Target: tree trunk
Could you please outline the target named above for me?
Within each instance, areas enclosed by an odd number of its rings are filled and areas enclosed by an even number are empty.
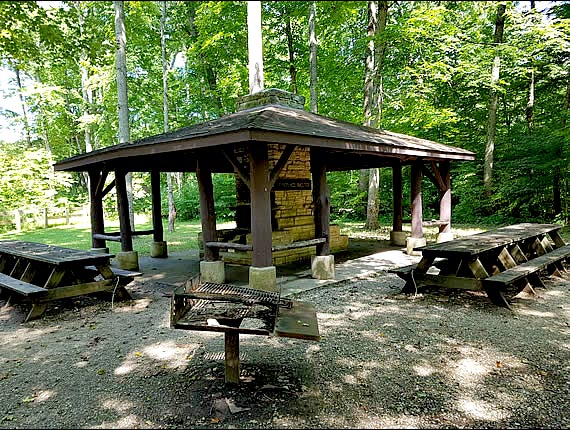
[[[263,66],[262,43],[261,16],[261,1],[247,1],[247,18],[248,40],[248,50],[249,62],[248,66],[249,74],[249,86],[250,94],[256,94],[264,89],[264,79]]]
[[[119,134],[118,132],[119,143],[126,143],[130,142],[130,135],[128,105],[127,80],[126,57],[126,33],[124,21],[124,1],[113,1],[115,12],[116,59],[116,75],[118,96],[118,100]],[[129,221],[132,230],[134,230],[134,214],[132,190],[132,175],[129,171],[126,176],[126,188],[128,204]]]
[[[485,151],[483,181],[484,188],[488,197],[492,191],[492,179],[494,159],[494,155],[496,128],[496,119],[498,100],[498,92],[496,87],[499,80],[500,66],[500,56],[497,51],[494,58],[491,79],[491,86],[489,100],[489,109],[486,146]],[[496,50],[498,44],[503,43],[503,35],[505,19],[505,13],[506,7],[504,3],[497,6],[497,12],[495,24],[494,43]]]
[[[557,164],[554,169],[553,186],[553,210],[555,215],[562,213],[562,181],[566,182],[566,190],[568,185],[567,173],[568,167],[566,167],[565,175],[562,175],[562,170],[560,164]],[[570,109],[570,78],[568,78],[563,112],[562,113],[561,128],[565,129],[567,124],[566,117]],[[557,160],[563,161],[562,158],[562,150],[563,142],[561,141],[557,149]],[[569,216],[567,204],[566,206],[566,223]]]
[[[376,30],[377,18],[377,5],[375,1],[369,0],[367,8],[368,12],[368,24],[367,28],[368,48],[365,63],[364,94],[364,105],[363,112],[365,126],[372,126],[372,115],[374,95],[374,67],[375,61],[374,57],[375,51],[375,42],[374,38]],[[377,228],[377,220],[372,219],[372,214],[370,208],[375,206],[376,201],[378,200],[377,191],[374,187],[376,184],[376,175],[373,168],[369,171],[361,168],[359,176],[359,187],[360,191],[368,190],[367,207],[367,217],[366,228]]]
[[[315,28],[316,12],[316,1],[311,1],[309,8],[309,39],[310,83],[310,110],[313,114],[318,112],[317,94],[318,87],[317,76],[317,41]]]
[[[18,94],[23,114],[23,118],[25,134],[26,141],[29,147],[31,145],[31,141],[30,130],[27,111],[27,107],[23,93],[23,89],[20,72],[18,64],[14,64],[13,67],[16,77],[17,84],[18,88]]]
[[[295,62],[293,42],[293,36],[291,26],[291,20],[290,16],[287,12],[286,21],[286,32],[288,49],[289,57],[289,65],[291,84],[291,92],[297,94],[297,71],[295,66]]]
[[[168,105],[168,81],[167,83],[168,66],[166,48],[165,31],[167,11],[167,2],[162,0],[162,11],[160,24],[161,38],[162,68],[163,73],[162,77],[163,85],[163,129],[165,133],[169,131],[169,127],[168,116],[169,112]],[[176,211],[173,198],[172,179],[172,172],[167,172],[168,212],[168,231],[172,233],[175,229]]]
[[[377,127],[378,122],[382,108],[382,70],[386,48],[386,41],[378,42],[379,35],[385,32],[387,17],[388,5],[387,1],[380,1],[378,4],[374,1],[368,1],[368,26],[367,30],[368,42],[368,53],[366,59],[365,79],[364,88],[364,122],[366,126],[373,127]],[[380,172],[379,168],[372,168],[368,173],[368,186],[367,217],[366,228],[371,229],[377,229],[378,225]],[[366,182],[364,180],[366,175],[362,170],[360,176],[362,188]]]

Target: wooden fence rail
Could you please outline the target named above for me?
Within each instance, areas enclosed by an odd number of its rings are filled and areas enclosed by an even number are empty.
[[[14,230],[18,232],[28,228],[34,228],[41,227],[46,228],[56,225],[68,225],[78,223],[89,219],[89,206],[69,206],[65,208],[22,208],[11,211],[0,211],[0,231]]]

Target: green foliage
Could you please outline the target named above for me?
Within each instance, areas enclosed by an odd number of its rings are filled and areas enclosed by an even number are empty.
[[[16,144],[0,144],[0,151],[3,155],[0,159],[0,208],[4,211],[10,211],[30,206],[43,207],[50,207],[55,205],[57,196],[65,195],[66,188],[70,186],[70,174],[55,175],[51,166],[53,162],[46,150],[26,148],[22,145]]]
[[[386,54],[382,69],[383,109],[376,114],[383,128],[469,149],[478,154],[476,163],[452,163],[454,222],[502,222],[506,220],[569,220],[569,136],[568,83],[570,79],[570,23],[568,3],[558,3],[545,13],[528,10],[528,5],[507,3],[504,44],[492,45],[496,2],[389,2],[387,30],[376,42],[386,43]],[[28,124],[31,143],[3,148],[1,193],[2,207],[17,207],[25,203],[44,204],[46,199],[87,200],[86,178],[78,173],[70,176],[51,172],[48,160],[59,160],[88,150],[88,141],[93,149],[117,144],[117,109],[113,2],[66,1],[51,10],[45,2],[0,2],[0,59],[9,71],[20,73],[27,118],[15,112],[0,111],[9,121]],[[236,98],[248,92],[247,53],[247,4],[242,1],[168,1],[166,21],[167,72],[170,130],[234,113]],[[318,102],[320,114],[362,124],[364,68],[367,43],[367,1],[318,1],[317,5],[318,71]],[[160,31],[161,2],[125,2],[127,41],[127,60],[131,135],[133,140],[164,131]],[[309,98],[308,2],[264,1],[262,10],[265,86],[291,90],[291,65],[296,71],[297,93]],[[366,191],[358,190],[358,172],[329,172],[333,218],[365,219]],[[482,166],[486,137],[491,68],[495,54],[501,54],[500,79],[495,88],[499,94],[493,192],[487,196],[482,188]],[[194,174],[186,174],[179,189],[174,187],[179,220],[199,218],[199,196]],[[216,209],[220,218],[231,218],[235,202],[233,177],[215,174]],[[135,174],[135,210],[148,213],[151,204],[148,175]],[[392,210],[390,169],[380,170],[380,218],[390,216]],[[428,180],[423,181],[424,218],[438,215],[438,192]],[[531,71],[536,81],[532,127],[526,117]],[[404,216],[409,216],[409,170],[404,168]],[[110,214],[116,213],[116,203],[111,194],[104,202]],[[290,24],[293,64],[286,32]],[[167,208],[165,179],[163,174],[163,208]]]

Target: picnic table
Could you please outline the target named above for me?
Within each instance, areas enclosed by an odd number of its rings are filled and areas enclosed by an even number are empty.
[[[472,290],[483,290],[494,304],[510,308],[508,293],[515,295],[523,291],[534,294],[534,287],[546,288],[539,274],[545,270],[550,275],[560,275],[564,270],[563,261],[570,257],[570,245],[565,244],[560,235],[561,224],[547,224],[521,223],[492,230],[450,241],[414,248],[422,253],[420,263],[390,270],[406,281],[402,293],[412,293],[422,286],[434,286]]]
[[[80,250],[38,243],[15,240],[2,240],[0,244],[0,291],[10,293],[7,303],[18,300],[31,303],[31,308],[25,320],[26,321],[40,317],[45,311],[50,301],[104,291],[112,291],[117,300],[132,298],[124,286],[141,273],[114,268],[109,263],[114,254]]]

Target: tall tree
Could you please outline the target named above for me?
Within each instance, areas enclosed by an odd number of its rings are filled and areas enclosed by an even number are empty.
[[[115,12],[116,59],[116,75],[117,85],[119,126],[118,133],[119,143],[130,143],[130,128],[129,123],[128,100],[127,78],[126,57],[126,35],[124,9],[124,1],[113,1]],[[134,230],[134,211],[132,195],[132,173],[128,172],[126,178],[126,182],[131,229]]]
[[[314,0],[310,3],[309,10],[309,47],[310,55],[309,59],[310,77],[310,110],[313,114],[318,112],[318,103],[317,96],[318,92],[317,69],[317,40],[315,27],[316,25],[316,0]]]
[[[495,52],[491,76],[491,84],[489,97],[488,112],[487,136],[485,152],[483,179],[484,188],[487,195],[491,195],[492,180],[494,160],[495,142],[497,123],[497,111],[499,95],[497,87],[499,81],[501,56],[500,56],[499,45],[503,43],[503,35],[504,29],[506,5],[500,2],[497,7],[494,36],[493,41]]]
[[[385,32],[387,21],[388,4],[386,0],[378,2],[368,1],[368,51],[366,59],[366,67],[364,89],[364,124],[370,127],[377,127],[383,100],[382,71],[386,49],[386,39],[381,37]],[[378,229],[379,204],[380,172],[379,168],[371,168],[368,174],[368,189],[367,216],[366,227],[369,229]]]
[[[167,13],[167,1],[162,1],[160,28],[161,40],[162,69],[163,95],[163,130],[165,133],[169,131],[168,110],[168,66],[166,46],[166,33],[165,33]],[[167,180],[168,208],[168,231],[171,232],[175,231],[176,210],[174,200],[173,189],[172,172],[166,172]]]

